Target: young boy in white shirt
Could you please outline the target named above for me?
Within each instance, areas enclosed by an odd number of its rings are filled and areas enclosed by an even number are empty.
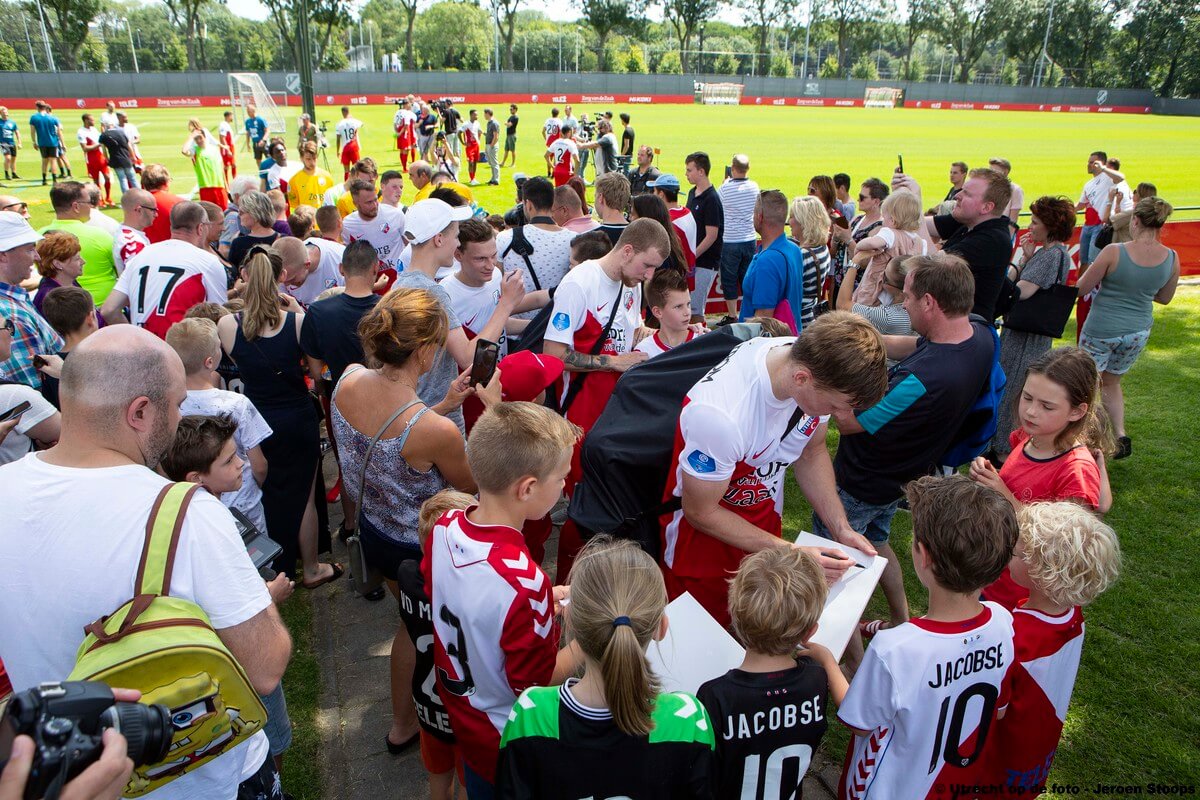
[[[659,268],[646,286],[646,297],[651,313],[658,322],[658,329],[651,335],[643,339],[635,346],[635,350],[646,353],[650,359],[694,339],[698,334],[690,327],[691,301],[686,279],[683,274],[673,269]]]

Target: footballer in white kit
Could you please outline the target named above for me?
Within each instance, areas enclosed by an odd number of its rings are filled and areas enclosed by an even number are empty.
[[[406,243],[403,237],[405,228],[405,215],[400,209],[379,203],[375,217],[366,221],[359,212],[355,211],[344,218],[342,233],[343,243],[347,244],[360,239],[368,241],[375,249],[379,258],[380,273],[389,275],[388,288],[401,268],[400,259]]]
[[[124,295],[122,304],[128,306],[130,322],[146,329],[163,339],[171,326],[181,320],[192,306],[205,302],[224,304],[227,300],[227,275],[219,259],[212,253],[180,240],[172,239],[149,245],[128,261],[114,288],[114,294]]]

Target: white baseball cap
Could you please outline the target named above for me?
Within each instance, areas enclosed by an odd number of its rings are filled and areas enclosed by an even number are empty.
[[[406,212],[404,238],[412,244],[417,245],[425,243],[444,230],[453,222],[467,220],[474,214],[469,206],[453,207],[440,199],[430,198],[414,203]]]
[[[6,252],[21,246],[35,243],[42,238],[19,213],[5,211],[0,211],[0,252]]]

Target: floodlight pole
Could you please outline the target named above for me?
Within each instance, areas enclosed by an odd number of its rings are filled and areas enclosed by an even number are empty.
[[[140,73],[140,69],[138,64],[138,60],[134,43],[132,28],[128,18],[126,17],[121,18],[125,25],[129,39],[133,64],[136,73]]]
[[[309,0],[299,0],[299,8],[297,33],[299,49],[299,62],[298,66],[301,89],[302,104],[304,113],[308,114],[311,121],[316,124],[315,101],[313,87],[313,73],[312,56],[309,26]]]
[[[812,20],[812,0],[809,0],[808,4],[805,31],[805,36],[804,55],[802,71],[802,79],[808,79],[808,73],[809,45]]]
[[[1042,49],[1037,66],[1036,75],[1037,85],[1041,87],[1044,75],[1044,67],[1045,63],[1048,58],[1048,41],[1050,36],[1053,18],[1054,8],[1054,0],[1050,0],[1047,24]]]

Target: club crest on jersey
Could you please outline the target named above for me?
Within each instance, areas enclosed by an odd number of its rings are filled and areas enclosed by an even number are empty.
[[[801,427],[800,432],[802,436],[811,437],[820,423],[819,417],[813,416],[808,416]]]
[[[716,470],[716,462],[712,457],[696,448],[687,457],[688,463],[696,473],[714,473]]]
[[[570,317],[564,312],[560,312],[555,314],[552,320],[552,324],[554,328],[560,331],[564,331],[568,329],[570,325]]]
[[[626,311],[628,311],[632,308],[634,301],[634,296],[632,291],[627,291],[624,296],[624,306]]]
[[[381,233],[386,234],[390,232],[390,223],[384,223],[384,224],[381,230]]]

